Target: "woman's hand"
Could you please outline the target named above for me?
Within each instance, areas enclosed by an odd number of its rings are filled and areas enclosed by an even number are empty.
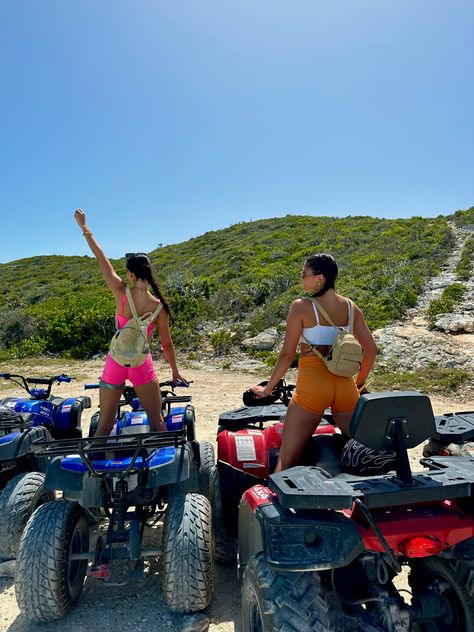
[[[257,397],[261,398],[270,396],[273,392],[273,388],[271,392],[269,391],[267,386],[257,385],[250,387],[251,392],[253,392]]]
[[[188,386],[189,384],[186,378],[183,376],[177,371],[172,373],[172,381],[176,383],[178,382],[182,382],[184,384],[182,385]]]
[[[81,210],[83,209],[77,208],[74,213],[74,217],[76,221],[81,228],[82,229],[85,227],[86,223],[86,218],[85,213]]]

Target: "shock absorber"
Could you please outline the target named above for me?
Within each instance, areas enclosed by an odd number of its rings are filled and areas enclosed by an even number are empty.
[[[119,540],[124,536],[125,528],[125,518],[127,510],[128,483],[124,478],[117,481],[115,486],[113,498],[113,520],[116,524],[116,534]]]

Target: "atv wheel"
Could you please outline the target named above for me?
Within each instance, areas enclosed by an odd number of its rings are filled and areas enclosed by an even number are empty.
[[[16,556],[21,536],[27,522],[34,510],[42,504],[54,500],[55,496],[54,492],[44,488],[45,475],[40,472],[29,472],[14,476],[7,484],[0,494],[0,558],[12,559]]]
[[[205,442],[200,443],[199,447],[200,459],[200,465],[198,473],[198,477],[199,493],[203,495],[211,501],[213,490],[213,483],[212,479],[213,473],[213,469],[215,469],[215,461],[214,448],[210,442],[205,441]]]
[[[186,613],[202,610],[207,607],[211,599],[214,585],[212,539],[211,509],[208,499],[198,494],[184,494],[173,499],[168,506],[164,519],[162,543],[162,554],[160,560],[160,571],[162,582],[162,588],[165,600],[170,609],[175,612]]]
[[[216,466],[214,466],[211,473],[212,477],[212,519],[213,523],[215,547],[214,549],[216,561],[223,563],[231,563],[236,561],[237,553],[237,540],[233,538],[229,538],[226,533],[225,529],[221,497],[219,477],[219,473]]]
[[[59,500],[40,507],[30,518],[25,528],[18,554],[16,578],[16,595],[19,608],[29,620],[37,623],[50,621],[64,616],[81,594],[87,567],[87,560],[70,560],[71,554],[86,553],[89,549],[89,539],[88,528],[82,508],[76,503],[64,500]]]
[[[412,588],[413,599],[423,599],[423,594],[438,583],[443,585],[440,596],[444,610],[443,616],[431,621],[415,624],[414,629],[420,632],[472,632],[474,628],[474,565],[473,561],[463,562],[456,560],[448,560],[435,557],[430,557],[414,561],[411,566],[409,581]]]
[[[251,558],[244,572],[242,591],[242,632],[335,632],[335,628],[329,605],[325,599],[317,573],[307,572],[277,572],[266,569],[263,553]]]

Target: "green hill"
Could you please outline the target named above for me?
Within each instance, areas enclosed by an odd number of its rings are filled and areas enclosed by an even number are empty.
[[[446,217],[390,220],[367,217],[338,218],[289,215],[283,218],[240,223],[223,230],[209,232],[188,241],[154,250],[150,255],[164,294],[168,296],[174,314],[173,335],[178,346],[189,352],[202,342],[202,322],[213,321],[237,334],[231,339],[237,344],[244,330],[253,334],[285,319],[290,302],[302,293],[299,275],[305,256],[315,252],[329,252],[337,258],[340,270],[338,290],[349,295],[362,307],[372,328],[380,327],[401,316],[406,308],[413,306],[422,283],[438,271],[453,244],[453,237],[448,221],[453,219],[460,224],[474,224],[474,208]],[[87,257],[44,256],[24,259],[0,265],[0,357],[28,356],[47,352],[75,357],[87,357],[106,348],[114,327],[113,311],[114,303],[102,279],[94,259]],[[113,261],[118,273],[125,274],[124,261]]]

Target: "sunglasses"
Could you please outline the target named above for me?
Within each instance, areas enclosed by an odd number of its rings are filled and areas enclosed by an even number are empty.
[[[300,276],[302,279],[308,276],[315,276],[322,273],[318,271],[314,272],[312,271],[310,272],[302,270],[300,273]]]

